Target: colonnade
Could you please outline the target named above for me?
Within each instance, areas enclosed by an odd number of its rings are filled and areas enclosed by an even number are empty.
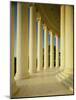
[[[17,70],[15,78],[17,79],[21,79],[28,78],[29,76],[29,72],[30,74],[32,73],[43,70],[44,68],[44,70],[48,69],[48,31],[49,33],[48,26],[44,23],[42,23],[41,17],[39,13],[39,11],[37,15],[36,9],[34,4],[29,6],[29,5],[25,3],[26,4],[17,3]],[[51,52],[50,55],[51,60],[50,61],[50,68],[53,68],[54,66],[54,34],[51,30],[50,32],[51,39],[50,52]],[[58,46],[58,35],[56,35],[56,67],[59,67],[59,63],[58,59],[59,55]],[[44,34],[44,66],[42,66],[43,61],[42,54],[43,53],[42,46],[42,26],[43,24]],[[36,22],[37,20],[38,26],[38,48],[36,48]],[[37,54],[36,50],[38,49],[38,63],[36,68],[36,60]],[[29,19],[29,23],[28,22],[28,7],[30,10]],[[29,34],[29,42],[28,39],[28,35]],[[28,29],[29,29],[29,33],[28,33]],[[29,25],[29,26],[28,28],[28,23]]]
[[[38,71],[45,70],[46,70],[50,67],[50,68],[54,68],[54,34],[56,37],[56,67],[59,67],[59,45],[58,41],[59,37],[57,32],[56,34],[51,31],[51,29],[48,30],[48,25],[44,22],[43,24],[42,22],[42,17],[41,17],[39,12],[36,12],[36,9],[34,4],[29,5],[26,3],[19,3],[18,1],[17,6],[17,61],[16,72],[15,79],[22,79],[29,78],[30,74],[31,74]],[[61,68],[65,68],[63,67],[68,64],[68,66],[70,69],[73,65],[73,58],[71,58],[73,56],[73,34],[73,29],[70,25],[72,24],[73,26],[73,21],[70,21],[73,16],[71,15],[73,11],[67,6],[66,5],[65,12],[64,14],[64,6],[62,6],[61,9],[61,32],[61,42],[60,40],[61,46]],[[50,44],[50,65],[49,67],[48,64],[48,31],[50,34],[51,39]],[[43,64],[43,57],[42,40],[42,27],[44,30],[44,66],[42,66]],[[37,38],[36,37],[36,20],[38,24],[38,48],[35,46],[37,45],[36,42]],[[12,35],[12,49],[14,46],[14,35]],[[37,51],[38,49],[38,63],[36,67],[36,65]],[[28,21],[28,8],[30,9],[29,20],[29,24]],[[14,58],[14,53],[12,50],[12,58],[10,59]],[[69,19],[68,19],[67,15],[69,12]],[[12,34],[14,33],[13,30],[15,29],[12,29]],[[70,62],[68,62],[68,59],[70,58]],[[13,60],[12,62],[12,66],[14,66],[13,64]],[[14,74],[13,76],[12,75],[14,81]],[[12,16],[12,21],[14,20]],[[29,40],[28,37],[28,33],[29,35]],[[69,32],[70,33],[70,37],[69,34]],[[70,49],[69,50],[69,51],[66,50]],[[12,24],[13,26],[13,21]],[[72,38],[72,41],[69,40],[71,40]],[[66,45],[65,43],[66,41]],[[69,36],[69,39],[68,37]],[[14,69],[13,70],[14,72]]]

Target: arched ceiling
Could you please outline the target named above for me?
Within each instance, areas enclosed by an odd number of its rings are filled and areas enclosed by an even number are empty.
[[[39,13],[40,13],[42,20],[43,23],[47,24],[49,30],[52,30],[53,34],[54,33],[60,34],[60,5],[52,4],[40,4],[36,3],[35,6],[36,4],[36,8]]]

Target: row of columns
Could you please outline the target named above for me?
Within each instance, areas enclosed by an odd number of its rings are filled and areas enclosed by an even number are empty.
[[[28,40],[28,4],[24,3],[26,4],[17,3],[17,70],[15,78],[17,79],[21,79],[28,78],[29,76],[29,72],[31,75],[31,73],[42,70],[43,57],[42,52],[43,54],[42,45],[42,27],[41,16],[38,16],[38,18],[36,18],[36,10],[34,5],[31,5],[30,8],[29,24],[29,41]],[[43,26],[44,32],[44,68],[45,70],[48,69],[48,30],[47,25],[44,24]],[[50,30],[49,34],[50,32],[51,39],[51,43],[50,50],[51,48],[50,56],[51,60],[50,58],[50,68],[53,68],[54,66],[54,35]],[[38,65],[36,69],[36,48],[37,50],[36,45],[36,19],[38,23]],[[59,58],[58,43],[58,35],[56,35],[56,67],[60,66],[59,65],[59,60],[58,56]],[[28,68],[29,65],[29,70]],[[29,44],[27,43],[29,42]],[[27,46],[29,45],[29,47]]]
[[[28,39],[28,4],[24,3],[26,4],[17,3],[17,70],[16,75],[14,80],[14,4],[12,4],[11,9],[11,42],[11,67],[12,65],[11,70],[11,96],[14,92],[15,94],[17,90],[15,79],[21,79],[28,78],[29,76],[29,72],[31,73],[42,70],[42,61],[43,63],[42,56],[42,32],[41,25],[42,27],[41,17],[39,17],[37,18],[38,24],[38,65],[36,70],[36,13],[34,5],[30,7],[30,21],[29,32],[30,36],[29,37],[29,42]],[[64,68],[64,65],[67,72],[67,69],[70,74],[70,71],[73,75],[73,7],[67,6],[61,6],[61,20],[60,24],[61,24],[60,30],[61,28],[60,34],[61,32],[61,64],[61,68]],[[44,57],[44,69],[46,70],[48,67],[48,29],[46,25],[44,24]],[[54,67],[54,35],[51,30],[49,32],[51,36],[51,43],[50,50],[51,48],[50,57],[50,68]],[[59,56],[58,43],[58,34],[56,34],[56,67],[60,66],[59,65],[59,61],[58,54]],[[28,41],[30,45],[28,46]],[[28,57],[29,55],[29,59]],[[29,64],[28,62],[29,60]],[[29,65],[29,69],[28,67]]]

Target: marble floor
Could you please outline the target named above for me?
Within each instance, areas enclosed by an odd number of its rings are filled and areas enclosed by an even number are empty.
[[[54,69],[49,69],[45,71],[43,69],[43,71],[32,74],[29,79],[20,80],[16,80],[17,85],[18,87],[18,91],[15,95],[15,97],[25,97],[40,96],[45,96],[58,95],[62,95],[71,94],[73,93],[69,90],[60,82],[58,80],[56,77],[56,75],[61,71],[57,68],[52,68]]]

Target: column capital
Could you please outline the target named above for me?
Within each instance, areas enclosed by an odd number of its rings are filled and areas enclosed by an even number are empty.
[[[65,5],[61,5],[61,8],[64,9],[65,7]]]
[[[47,26],[44,22],[43,27],[43,29],[47,29]]]
[[[37,21],[41,21],[41,17],[39,11],[37,14]]]
[[[41,21],[41,16],[38,16],[37,19],[37,21]]]
[[[24,5],[29,7],[29,3],[24,2],[26,3],[22,2],[21,2],[21,5],[24,6]]]
[[[57,33],[54,34],[57,36],[59,36],[59,34]]]
[[[51,29],[47,31],[51,32],[49,33],[53,33]]]
[[[31,7],[35,6],[35,3],[29,3],[28,6]]]

